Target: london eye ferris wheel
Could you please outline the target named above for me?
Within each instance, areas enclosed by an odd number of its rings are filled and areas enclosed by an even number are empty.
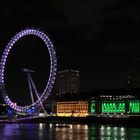
[[[4,100],[11,108],[17,111],[21,112],[28,113],[31,111],[33,112],[41,107],[42,103],[47,99],[50,94],[53,87],[54,82],[55,82],[57,70],[57,64],[56,53],[53,45],[51,41],[48,36],[44,33],[38,30],[34,29],[30,28],[32,29],[26,29],[21,31],[14,36],[7,45],[3,52],[0,63],[0,90]],[[50,69],[48,81],[46,85],[44,90],[40,96],[37,95],[37,99],[36,101],[31,103],[30,105],[20,106],[14,103],[9,97],[5,87],[5,67],[8,56],[10,52],[14,46],[16,42],[25,36],[29,36],[30,35],[36,36],[39,38],[44,42],[47,48],[49,53],[50,63]],[[29,80],[32,81],[32,80],[29,74]],[[30,70],[26,69],[26,72],[30,72]],[[24,70],[25,72],[25,69]]]

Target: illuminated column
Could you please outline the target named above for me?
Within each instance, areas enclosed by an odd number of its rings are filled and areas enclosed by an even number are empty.
[[[132,100],[130,101],[129,102],[129,112],[132,113],[140,113],[140,104],[139,100]]]

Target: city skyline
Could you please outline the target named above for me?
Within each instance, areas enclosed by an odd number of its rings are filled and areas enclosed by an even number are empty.
[[[50,140],[74,139],[84,140],[93,139],[107,140],[111,139],[115,140],[140,139],[140,128],[139,124],[140,120],[140,39],[139,35],[140,31],[140,10],[139,1],[117,0],[72,0],[68,1],[64,0],[11,0],[13,1],[5,0],[0,3],[0,97],[0,135],[2,140],[9,139],[19,139]]]

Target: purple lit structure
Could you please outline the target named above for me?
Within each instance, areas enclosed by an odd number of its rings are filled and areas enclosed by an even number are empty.
[[[46,34],[38,30],[34,29],[25,29],[15,35],[10,41],[7,45],[2,55],[1,61],[0,64],[0,90],[4,99],[5,102],[12,108],[17,111],[22,112],[28,113],[33,112],[34,112],[40,108],[40,102],[42,102],[43,103],[48,97],[51,92],[56,76],[57,68],[57,64],[56,53],[52,43]],[[26,106],[21,106],[17,105],[13,102],[9,98],[5,88],[4,81],[4,73],[6,61],[9,53],[16,42],[21,38],[28,35],[33,35],[39,37],[46,45],[48,49],[50,58],[50,73],[49,77],[48,82],[42,94],[39,98],[39,99],[35,101],[35,102],[30,105]]]

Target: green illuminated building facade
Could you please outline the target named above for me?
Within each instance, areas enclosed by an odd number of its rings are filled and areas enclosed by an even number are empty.
[[[126,111],[125,103],[121,101],[117,101],[111,102],[113,101],[109,102],[104,102],[104,100],[101,104],[101,112],[104,113],[125,113]]]
[[[139,98],[135,98],[133,95],[133,97],[129,95],[130,96],[126,95],[128,96],[117,96],[116,99],[113,95],[110,99],[110,96],[102,96],[98,98],[95,101],[95,99],[90,101],[89,108],[90,113],[93,114],[122,114],[120,115],[125,114],[130,114],[128,115],[135,114],[140,114],[140,100]]]
[[[91,101],[90,106],[90,113],[93,113],[94,114],[96,109],[95,102],[96,101]]]
[[[129,103],[129,113],[140,113],[140,101],[138,100],[130,100]]]

